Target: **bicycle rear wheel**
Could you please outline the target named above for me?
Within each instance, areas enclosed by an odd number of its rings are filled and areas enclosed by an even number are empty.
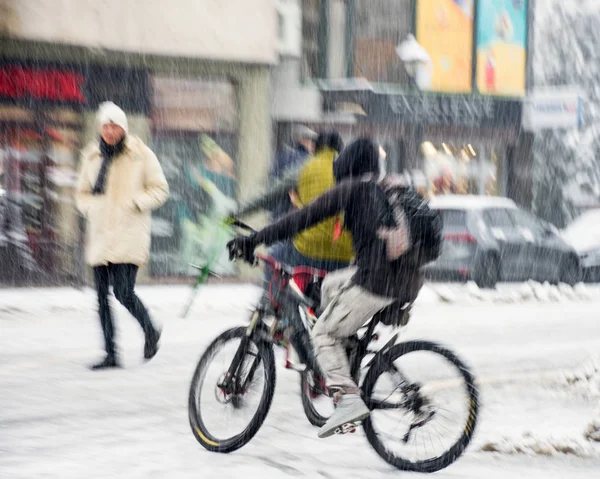
[[[237,327],[224,332],[213,341],[202,356],[192,378],[189,395],[188,408],[189,420],[194,436],[203,447],[212,452],[229,453],[242,447],[252,439],[264,422],[272,403],[276,378],[275,360],[272,345],[246,336],[246,327]],[[237,421],[243,411],[250,408],[250,398],[258,395],[256,410],[249,420],[242,421],[240,426],[234,428],[234,432],[223,432],[221,422],[226,422],[226,427]],[[218,409],[203,405],[203,400],[212,399],[216,402]],[[219,362],[217,355],[226,348],[230,350]],[[210,369],[216,365],[216,374]]]
[[[478,416],[478,392],[474,377],[467,366],[451,351],[435,343],[426,341],[410,341],[395,346],[372,365],[366,376],[362,387],[364,399],[371,409],[371,415],[362,423],[369,443],[385,461],[401,470],[429,473],[443,469],[458,459],[472,439]],[[395,419],[405,421],[404,426],[396,425]],[[454,377],[446,377],[445,370],[451,371]],[[434,359],[438,361],[434,366],[427,362]],[[432,452],[439,445],[441,452]],[[381,385],[386,392],[379,392]],[[386,417],[382,417],[385,413],[391,413]]]

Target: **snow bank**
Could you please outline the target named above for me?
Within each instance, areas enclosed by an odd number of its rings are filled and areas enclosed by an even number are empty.
[[[564,438],[543,438],[537,437],[530,433],[526,433],[520,438],[516,440],[505,438],[495,441],[487,441],[479,450],[482,452],[488,452],[508,455],[547,456],[571,455],[578,457],[588,457],[597,455],[598,450],[589,444],[579,440]]]
[[[595,443],[600,442],[600,415],[598,418],[590,422],[580,435],[576,432],[572,433],[574,437],[565,436],[557,437],[544,437],[527,432],[522,437],[512,438],[503,437],[497,440],[488,440],[478,449],[482,452],[489,452],[508,455],[549,456],[569,455],[579,457],[600,456],[600,446]],[[583,400],[595,403],[600,399],[600,357],[589,360],[577,368],[561,372],[543,379],[543,383],[545,387],[565,392],[575,400]]]
[[[493,290],[481,289],[473,282],[469,282],[463,285],[456,285],[431,283],[425,286],[429,288],[427,295],[435,294],[440,302],[451,303],[491,302],[498,303],[546,302],[555,302],[559,303],[575,301],[590,301],[600,299],[600,289],[596,286],[590,286],[580,283],[573,287],[566,284],[552,285],[547,282],[543,284],[533,281],[527,283],[499,285]]]
[[[575,370],[563,372],[552,385],[566,391],[571,394],[581,398],[597,402],[600,398],[600,357],[592,359]],[[592,442],[600,442],[600,416],[589,424],[583,433],[584,438]]]
[[[553,385],[570,393],[576,395],[581,398],[593,400],[600,399],[600,358],[594,358],[577,369],[563,372],[556,380]]]
[[[584,433],[585,438],[589,440],[589,441],[600,442],[600,418],[590,423],[586,429]]]

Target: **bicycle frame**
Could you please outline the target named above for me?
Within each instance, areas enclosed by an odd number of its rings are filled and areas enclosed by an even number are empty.
[[[275,323],[269,328],[262,320],[266,314],[263,302],[254,310],[246,330],[246,335],[239,347],[228,370],[227,377],[234,377],[243,362],[244,355],[251,341],[259,341],[274,344],[278,343],[273,333],[277,322],[282,312],[289,314],[296,308],[305,309],[305,314],[309,314],[307,309],[316,307],[309,298],[305,297],[293,281],[293,269],[279,263],[270,256],[257,254],[257,258],[274,270],[274,278],[283,276],[283,288],[279,291],[280,297],[275,308]],[[375,315],[366,327],[366,331],[362,337],[354,335],[348,339],[347,349],[352,351],[348,358],[352,377],[357,377],[363,360],[368,354],[375,354],[366,366],[368,368],[376,361],[382,360],[396,341],[398,334],[394,335],[382,348],[377,351],[369,349],[370,342],[378,336],[373,332],[379,321],[379,316]],[[302,342],[293,343],[308,370],[315,372],[322,377],[323,373],[314,354],[311,350],[307,351],[298,351],[303,346]],[[376,401],[370,400],[371,408],[396,408],[399,404],[388,404],[383,401]],[[252,379],[252,374],[258,366],[260,360],[258,357],[244,383]],[[300,330],[297,334],[309,334],[309,330]],[[276,302],[275,298],[271,296],[269,301]],[[394,367],[394,373],[402,374]],[[300,326],[300,322],[296,320],[295,325]]]
[[[307,318],[319,305],[305,295],[294,281],[295,269],[279,262],[270,256],[258,253],[255,257],[273,271],[273,278],[267,292],[269,296],[268,300],[274,308],[275,320],[270,329],[263,320],[267,313],[264,295],[258,306],[253,312],[246,330],[246,334],[239,346],[220,387],[229,392],[236,394],[241,391],[231,391],[229,380],[237,377],[237,373],[243,362],[251,341],[257,341],[275,344],[279,342],[275,337],[276,326],[282,315],[298,315],[293,322],[296,326],[303,325],[304,330],[296,330],[291,340],[293,345],[307,368],[323,377],[323,373],[312,350],[310,339],[310,327],[307,323]],[[396,343],[397,333],[378,351],[369,350],[369,344],[378,336],[373,332],[379,321],[379,316],[375,315],[368,324],[365,334],[359,338],[356,334],[348,339],[347,350],[351,351],[348,359],[352,377],[357,377],[363,360],[368,354],[375,354],[365,367],[369,368],[374,362],[384,360],[391,347]],[[211,271],[212,263],[217,256],[214,250],[205,266],[191,264],[200,271],[193,286],[193,294],[184,310],[183,317],[187,316],[198,288],[212,276],[220,277]],[[253,232],[253,228],[234,218],[228,218],[222,223],[227,226]],[[258,355],[242,385],[234,385],[244,390],[247,384],[253,379],[253,375],[260,363]],[[387,404],[382,401],[370,400],[369,408],[396,408],[397,404]],[[313,268],[300,268],[302,274],[312,275],[322,278],[327,273]],[[277,279],[280,287],[277,299],[271,288]],[[394,374],[402,375],[392,364]],[[406,383],[406,379],[402,377],[402,382]]]

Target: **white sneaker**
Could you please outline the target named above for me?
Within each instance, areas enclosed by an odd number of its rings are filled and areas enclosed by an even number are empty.
[[[369,416],[370,411],[363,401],[359,394],[343,394],[340,398],[337,406],[333,414],[323,427],[319,431],[318,438],[326,438],[336,433],[337,429],[342,430],[344,425],[361,422]]]

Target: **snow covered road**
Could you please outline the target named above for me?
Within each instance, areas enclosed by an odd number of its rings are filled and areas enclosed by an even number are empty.
[[[181,287],[141,287],[139,291],[157,321],[164,325],[162,349],[150,364],[141,363],[143,337],[136,323],[123,309],[115,307],[125,370],[94,373],[84,367],[100,356],[100,335],[92,290],[81,292],[66,289],[0,290],[0,478],[118,478],[270,477],[417,477],[391,468],[372,451],[361,432],[350,436],[320,440],[303,415],[298,392],[298,374],[280,368],[273,407],[262,429],[250,444],[230,456],[207,453],[193,438],[187,422],[187,394],[192,372],[206,345],[223,329],[246,322],[246,308],[257,295],[257,288],[245,286],[209,286],[200,293],[188,319],[178,318],[189,290]],[[525,301],[518,303],[459,301],[449,304],[423,299],[416,308],[403,338],[424,338],[442,342],[456,350],[474,369],[482,381],[481,419],[473,442],[462,459],[435,476],[443,478],[504,478],[508,477],[595,478],[600,468],[600,449],[583,439],[583,431],[596,412],[597,399],[574,393],[560,383],[560,370],[575,368],[600,353],[600,298],[593,299],[558,302]],[[529,451],[527,444],[539,453],[507,455],[518,447]],[[502,453],[485,452],[481,449],[501,449]],[[556,448],[566,450],[569,454],[555,453]]]

